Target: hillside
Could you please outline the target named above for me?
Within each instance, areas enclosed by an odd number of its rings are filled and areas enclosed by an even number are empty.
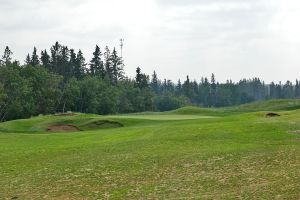
[[[43,116],[22,120],[11,121],[0,124],[0,184],[1,190],[0,199],[81,199],[85,198],[96,199],[232,199],[240,198],[259,199],[300,199],[300,181],[299,173],[300,161],[300,110],[290,110],[297,107],[296,103],[292,107],[290,101],[271,101],[245,105],[239,111],[237,107],[226,109],[208,109],[189,107],[166,113],[150,113],[108,116],[77,114],[70,116]],[[73,131],[49,131],[48,128],[54,125],[71,125],[80,129]],[[265,117],[269,110],[277,112],[279,117]],[[267,107],[266,111],[253,112],[255,110],[264,110],[263,105]]]

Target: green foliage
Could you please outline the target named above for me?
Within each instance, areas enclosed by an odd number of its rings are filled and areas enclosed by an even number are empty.
[[[76,105],[77,107],[77,102],[79,102],[80,92],[80,82],[78,82],[75,78],[71,78],[64,86],[63,90],[62,91],[62,98],[61,100],[62,112],[68,111],[77,110]]]
[[[291,99],[300,97],[300,85],[297,79],[295,85],[288,80],[284,85],[272,83],[268,86],[258,78],[244,79],[234,84],[230,79],[224,83],[218,83],[213,73],[210,79],[203,77],[199,83],[188,76],[183,83],[179,80],[176,84],[167,79],[160,80],[155,70],[150,80],[147,74],[143,73],[139,66],[136,70],[136,74],[134,80],[125,76],[123,59],[119,57],[115,48],[111,51],[109,47],[105,48],[103,54],[97,44],[91,61],[87,64],[83,53],[79,48],[78,52],[57,42],[50,48],[50,55],[44,49],[39,57],[35,46],[32,55],[28,55],[23,66],[17,61],[12,61],[12,52],[7,46],[1,58],[0,67],[1,78],[0,83],[0,120],[3,121],[21,118],[25,118],[35,115],[69,111],[100,114],[131,113],[135,112],[166,111],[189,105],[195,105],[203,107],[226,107],[249,103],[255,101],[260,101],[268,99]]]
[[[1,94],[0,117],[0,121],[4,121],[7,119],[14,119],[24,117],[29,117],[26,110],[32,106],[30,94],[30,89],[28,83],[28,81],[23,78],[20,73],[20,68],[14,65],[14,66],[10,65],[9,67],[2,67],[0,71],[1,88],[2,94]]]
[[[156,97],[154,100],[154,104],[156,108],[160,111],[165,111],[174,110],[183,106],[187,104],[188,103],[188,99],[184,96],[182,96],[178,97],[173,94],[169,92],[165,92],[165,93],[161,95]]]

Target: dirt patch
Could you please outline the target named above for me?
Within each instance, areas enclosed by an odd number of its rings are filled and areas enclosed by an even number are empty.
[[[276,113],[268,113],[267,112],[266,117],[279,117],[280,115]]]
[[[49,132],[76,132],[81,130],[75,126],[71,125],[54,125],[47,128],[48,133]]]
[[[288,133],[293,134],[300,134],[300,130],[295,130],[291,131],[288,131]]]

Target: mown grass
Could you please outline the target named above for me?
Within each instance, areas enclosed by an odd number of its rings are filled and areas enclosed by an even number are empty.
[[[203,113],[191,112],[189,107],[175,112],[153,114],[110,116],[80,115],[62,118],[47,116],[0,124],[1,130],[6,130],[0,136],[0,199],[10,199],[14,197],[21,199],[197,199],[300,199],[300,135],[295,131],[300,130],[300,110],[279,111],[280,117],[272,118],[265,118],[266,111],[236,113],[235,111],[217,114],[215,110],[209,111],[215,113],[212,117],[203,117]],[[125,127],[96,130],[90,130],[73,133],[45,133],[45,126],[65,120],[69,123],[77,124],[81,126],[100,119],[112,120],[122,123]]]

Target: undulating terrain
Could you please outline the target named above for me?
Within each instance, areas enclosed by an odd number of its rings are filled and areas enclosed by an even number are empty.
[[[77,113],[61,115],[33,117],[29,119],[5,122],[0,124],[0,199],[163,199],[300,199],[300,109],[300,100],[278,100],[248,104],[236,107],[213,109],[193,107],[186,107],[174,111],[161,113],[145,113],[126,115],[103,116]]]

